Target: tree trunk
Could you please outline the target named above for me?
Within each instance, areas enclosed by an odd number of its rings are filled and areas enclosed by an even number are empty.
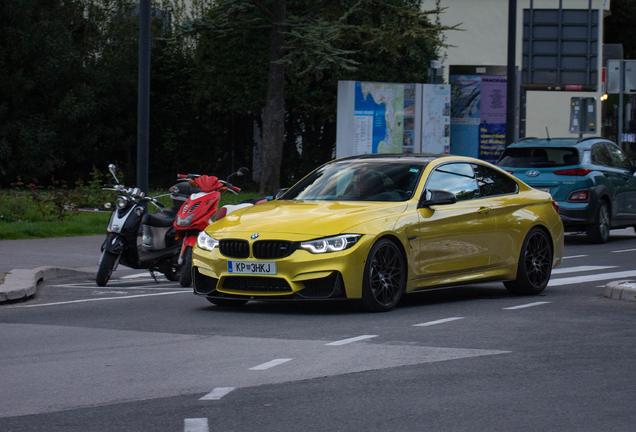
[[[280,173],[285,127],[284,87],[285,75],[285,69],[283,65],[274,63],[283,57],[283,49],[285,41],[284,32],[284,25],[286,10],[286,0],[273,0],[272,21],[267,99],[264,111],[260,160],[261,164],[260,187],[260,193],[266,195],[273,195],[280,186]]]

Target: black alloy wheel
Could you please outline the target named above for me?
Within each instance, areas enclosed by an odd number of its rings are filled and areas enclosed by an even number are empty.
[[[546,287],[550,279],[552,267],[552,255],[553,257],[551,242],[547,234],[540,228],[536,227],[530,230],[523,243],[520,253],[516,280],[504,282],[505,286],[510,293],[517,295],[535,295],[541,293]]]
[[[375,243],[372,247],[365,266],[363,282],[362,297],[362,304],[367,311],[377,312],[392,310],[398,303],[404,291],[406,282],[406,268],[403,256],[395,243],[387,239],[382,239]]]

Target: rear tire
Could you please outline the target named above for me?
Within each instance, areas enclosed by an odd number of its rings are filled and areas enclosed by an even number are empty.
[[[605,243],[609,240],[611,222],[611,218],[608,204],[604,201],[601,201],[599,206],[594,224],[586,226],[586,235],[590,242],[600,244]]]
[[[168,280],[173,282],[180,281],[181,272],[181,268],[178,264],[178,255],[175,254],[170,260],[167,264],[163,272],[165,276]]]
[[[226,299],[212,298],[208,298],[206,297],[209,302],[218,306],[229,307],[239,307],[245,305],[248,301],[249,300],[235,299]]]
[[[183,263],[181,269],[181,274],[179,280],[181,287],[190,287],[192,284],[192,246],[187,246],[183,258]]]
[[[546,287],[550,279],[552,267],[552,250],[550,238],[542,229],[536,227],[530,230],[523,243],[520,254],[516,279],[512,281],[508,281],[504,282],[505,287],[511,294],[518,295],[536,295],[542,292]]]
[[[98,286],[106,286],[111,276],[115,266],[118,260],[120,255],[104,250],[103,254],[97,274],[96,278],[96,282]]]

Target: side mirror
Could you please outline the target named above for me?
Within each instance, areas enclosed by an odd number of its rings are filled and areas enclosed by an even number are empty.
[[[440,190],[425,190],[421,201],[420,202],[418,207],[429,207],[433,205],[444,205],[453,204],[457,202],[457,198],[455,194],[451,192]]]
[[[110,172],[115,179],[117,184],[119,184],[119,181],[116,175],[116,166],[113,164],[109,164],[109,166],[108,167]]]
[[[249,174],[249,169],[245,167],[240,167],[237,173],[238,176],[241,176]]]
[[[274,197],[274,199],[278,199],[284,195],[289,189],[290,188],[282,188],[284,189],[279,189],[276,193]]]

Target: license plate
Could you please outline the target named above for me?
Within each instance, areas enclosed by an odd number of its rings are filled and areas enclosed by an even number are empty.
[[[276,262],[264,262],[242,261],[228,261],[228,272],[234,274],[255,274],[276,275],[277,273]]]

